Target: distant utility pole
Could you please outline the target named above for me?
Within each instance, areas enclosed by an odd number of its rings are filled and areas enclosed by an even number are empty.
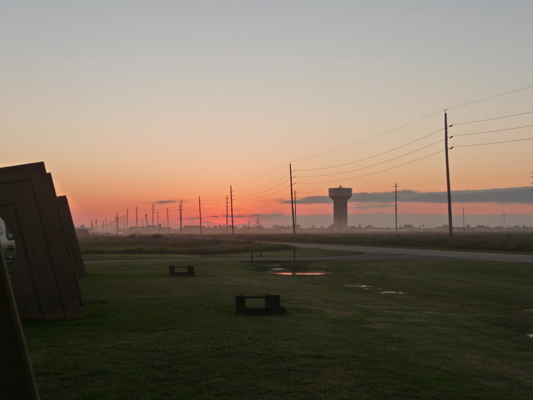
[[[452,209],[451,195],[450,176],[449,170],[448,143],[448,131],[447,114],[445,109],[444,115],[445,135],[445,153],[446,167],[447,187],[448,209],[449,234],[450,237],[453,236]]]
[[[397,234],[398,228],[398,218],[397,220],[398,212],[397,202],[398,198],[398,184],[396,183],[394,183],[395,193],[394,192],[395,204],[395,231]]]
[[[152,230],[153,228],[155,223],[154,218],[154,207],[155,207],[153,203],[152,205]]]
[[[259,227],[260,223],[260,218],[258,213],[257,215],[257,224]]]
[[[157,218],[157,233],[159,233],[159,225],[160,227],[159,220],[159,213],[158,211],[156,212]]]
[[[294,236],[296,232],[295,229],[295,212],[294,205],[293,190],[292,171],[292,167],[290,163],[289,165],[290,176],[290,180],[291,200],[291,206],[292,218],[293,232]]]
[[[182,207],[183,202],[184,201],[180,200],[179,206],[179,210],[180,226],[180,234],[182,234],[182,217],[183,205]]]
[[[117,212],[116,217],[116,232],[118,236],[119,234],[119,215]]]
[[[126,229],[130,228],[129,227],[129,209],[125,210],[127,211],[126,216]]]
[[[228,232],[228,212],[229,202],[229,198],[230,197],[226,196],[226,235]]]
[[[135,213],[136,217],[136,228],[138,228],[138,207],[136,207],[136,215]]]
[[[201,207],[201,203],[200,196],[198,197],[199,207],[199,213],[200,229],[200,234],[202,234],[202,224]]]
[[[232,186],[230,186],[230,194],[231,212],[231,220],[232,230],[232,234],[235,234],[234,229],[234,222],[233,205],[233,195]]]
[[[145,223],[147,230],[148,228],[148,214],[145,214]]]

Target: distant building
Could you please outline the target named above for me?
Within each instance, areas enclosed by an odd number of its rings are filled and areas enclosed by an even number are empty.
[[[343,188],[341,185],[337,188],[329,188],[329,196],[334,202],[334,208],[333,213],[334,221],[333,228],[334,232],[346,232],[348,229],[348,208],[347,204],[348,200],[352,197],[352,188]]]

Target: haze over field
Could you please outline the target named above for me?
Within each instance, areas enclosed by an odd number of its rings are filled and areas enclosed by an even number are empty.
[[[399,224],[435,226],[447,224],[446,187],[444,160],[444,109],[448,110],[450,161],[454,224],[462,225],[462,208],[466,210],[468,224],[504,225],[522,225],[533,226],[532,158],[533,142],[533,54],[531,50],[533,3],[529,1],[183,1],[0,1],[0,137],[0,167],[42,161],[54,176],[57,192],[68,196],[77,226],[128,212],[131,220],[138,206],[140,219],[151,212],[152,204],[176,225],[179,200],[183,200],[185,224],[196,223],[200,195],[204,225],[224,224],[226,197],[233,186],[235,224],[255,223],[257,213],[264,225],[290,223],[289,162],[293,169],[301,226],[332,224],[332,207],[326,190],[340,185],[353,188],[354,195],[350,203],[350,225],[394,225],[393,183],[399,183]]]

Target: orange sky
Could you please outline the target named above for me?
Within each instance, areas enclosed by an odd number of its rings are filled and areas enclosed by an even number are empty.
[[[464,2],[448,8],[443,2],[279,2],[136,2],[0,3],[0,68],[1,166],[44,161],[52,174],[59,194],[68,195],[77,225],[139,209],[146,214],[156,202],[183,200],[187,215],[196,216],[198,195],[204,204],[205,215],[223,215],[230,185],[235,189],[235,212],[246,216],[290,214],[290,207],[279,201],[290,199],[288,164],[292,163],[297,198],[326,195],[328,187],[352,187],[355,192],[391,192],[395,181],[403,191],[445,192],[443,110],[448,109],[450,164],[452,191],[530,186],[533,113],[533,89],[493,97],[531,85],[533,25],[529,21],[533,5],[523,1],[510,8],[504,0],[486,3]],[[469,204],[464,207],[478,214],[532,214],[527,205]],[[444,204],[402,204],[402,213],[447,213]],[[300,214],[331,215],[329,205],[301,205]],[[389,204],[382,207],[359,209],[357,213],[391,212]],[[168,203],[172,216],[177,214],[177,203]],[[499,145],[468,146],[507,141]],[[166,204],[157,208],[166,213]]]

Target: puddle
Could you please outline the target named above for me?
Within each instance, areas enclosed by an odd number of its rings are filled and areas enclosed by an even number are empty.
[[[282,275],[287,275],[306,276],[319,276],[327,274],[328,273],[322,272],[295,272],[297,273],[289,272],[276,272],[273,274]]]
[[[368,289],[374,286],[369,285],[365,285],[357,284],[355,285],[344,285],[347,287],[364,288],[362,289],[370,290]]]
[[[398,291],[383,291],[379,293],[384,294],[397,294],[402,295],[405,293]]]

